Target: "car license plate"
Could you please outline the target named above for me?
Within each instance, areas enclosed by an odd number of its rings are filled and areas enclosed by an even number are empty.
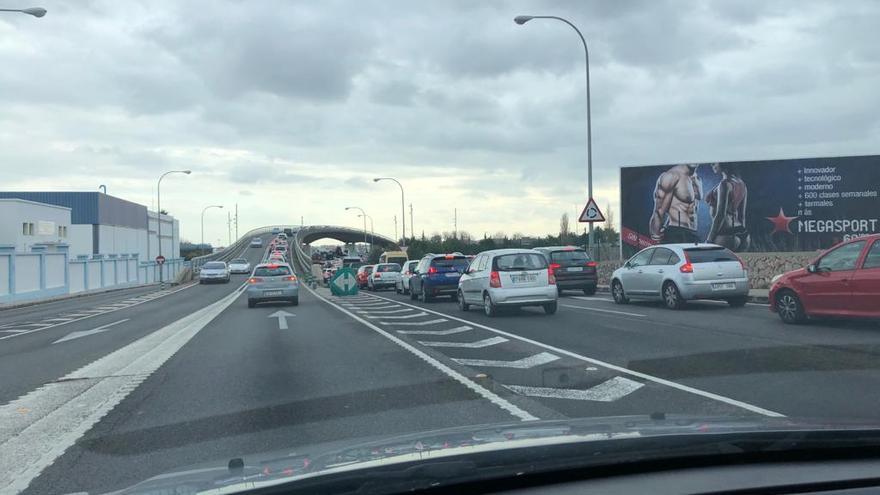
[[[459,273],[455,272],[449,272],[445,274],[447,278],[448,277],[455,277],[459,276]]]
[[[583,270],[583,267],[569,267],[565,269],[567,270],[565,271],[572,272],[578,272]]]
[[[518,275],[511,275],[511,279],[513,283],[523,283],[534,282],[537,278],[535,274],[522,274]]]
[[[712,289],[715,290],[732,290],[736,288],[736,287],[735,283],[713,283],[712,285]]]
[[[265,290],[267,291],[263,291],[263,295],[266,296],[279,296],[283,293],[282,292],[281,290]]]

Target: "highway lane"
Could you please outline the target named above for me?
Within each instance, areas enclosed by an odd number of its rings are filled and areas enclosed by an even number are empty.
[[[671,311],[656,302],[636,302],[626,305],[616,305],[607,297],[566,296],[561,298],[558,314],[546,317],[540,309],[509,311],[496,318],[488,318],[476,307],[463,314],[452,301],[440,299],[427,305],[387,291],[376,295],[413,307],[422,308],[481,324],[631,370],[716,394],[790,416],[875,419],[880,402],[880,394],[861,393],[854,397],[852,390],[868,391],[880,389],[880,325],[876,322],[858,321],[820,321],[798,326],[785,325],[764,305],[749,305],[743,308],[729,308],[726,303],[704,302],[691,303],[684,311]]]
[[[121,488],[162,472],[205,461],[225,462],[235,456],[255,457],[262,452],[339,441],[355,443],[357,439],[406,433],[459,425],[519,421],[514,416],[347,315],[303,292],[298,306],[264,305],[248,310],[245,295],[240,296],[35,480],[26,493],[101,491]],[[280,309],[296,315],[288,319],[288,330],[282,330],[271,314]]]
[[[83,315],[70,322],[57,321],[50,327],[24,327],[19,323],[6,327],[21,329],[26,333],[0,333],[0,376],[14,378],[0,380],[0,406],[42,385],[53,381],[152,332],[165,325],[212,303],[231,292],[245,280],[246,275],[235,275],[229,284],[188,285],[168,288],[166,296],[156,287],[125,295],[113,293],[113,299],[101,300],[91,296],[50,303],[44,309],[39,305],[0,312],[4,325],[9,311],[15,321],[34,321],[41,315],[40,321],[63,315]],[[243,254],[253,262],[259,261],[263,249],[250,249]],[[92,331],[106,326],[106,331],[100,331],[62,342],[55,342],[66,337]],[[128,304],[119,304],[119,309],[112,309],[115,304],[152,295],[162,296]],[[105,313],[88,313],[97,308],[108,308]]]

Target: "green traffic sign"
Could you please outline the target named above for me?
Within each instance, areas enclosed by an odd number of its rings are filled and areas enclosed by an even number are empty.
[[[340,268],[330,280],[329,284],[332,294],[338,296],[349,296],[358,294],[358,287],[355,273],[349,268]]]

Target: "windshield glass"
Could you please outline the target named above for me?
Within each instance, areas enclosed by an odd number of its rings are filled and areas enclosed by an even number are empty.
[[[156,476],[140,493],[234,493],[233,478],[261,491],[264,481],[292,482],[314,493],[469,492],[449,482],[461,476],[515,476],[478,485],[496,490],[525,487],[552,461],[575,473],[619,473],[620,465],[644,467],[673,450],[692,463],[756,461],[795,448],[819,447],[805,440],[739,439],[745,431],[824,429],[825,438],[860,455],[879,446],[844,443],[837,429],[880,422],[880,0],[539,0],[127,1],[1,0],[0,5],[0,495],[118,493]],[[328,468],[350,483],[341,490],[320,486]],[[676,443],[724,452],[711,457],[666,448]],[[582,470],[582,462],[610,463],[613,469]],[[366,466],[373,478],[362,484],[353,473]],[[554,450],[557,436],[576,445]],[[390,470],[401,456],[412,464]]]

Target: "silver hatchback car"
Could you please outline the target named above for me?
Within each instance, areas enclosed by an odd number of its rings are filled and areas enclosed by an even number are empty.
[[[270,263],[258,264],[248,280],[246,290],[248,301],[248,307],[252,308],[262,302],[288,302],[294,305],[298,305],[298,279],[289,265],[285,263]]]
[[[501,249],[486,251],[477,255],[460,278],[457,293],[460,310],[467,311],[471,304],[482,305],[486,316],[496,316],[498,308],[507,307],[541,306],[548,315],[557,312],[558,295],[554,275],[550,272],[547,260],[543,254],[529,249]]]
[[[746,305],[749,288],[748,273],[741,259],[728,249],[714,244],[688,244],[668,244],[649,247],[637,253],[622,266],[613,272],[610,286],[613,299],[617,304],[624,304],[634,297],[661,299],[669,309],[680,309],[691,299],[711,299],[727,301],[731,306],[738,307]]]

